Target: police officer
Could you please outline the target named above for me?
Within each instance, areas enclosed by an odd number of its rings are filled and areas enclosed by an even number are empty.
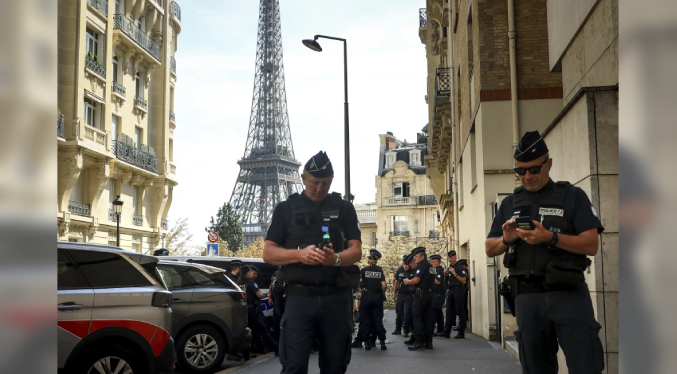
[[[242,261],[238,260],[232,260],[230,263],[230,274],[227,275],[233,282],[237,284],[240,272],[240,268],[243,264]]]
[[[361,235],[355,209],[351,203],[342,199],[339,193],[328,194],[334,175],[330,160],[324,152],[319,152],[306,163],[302,176],[305,189],[302,193],[292,195],[285,201],[279,203],[274,210],[271,224],[268,230],[262,256],[265,262],[281,267],[277,279],[286,282],[286,304],[281,323],[280,346],[279,354],[283,373],[307,373],[309,358],[315,338],[319,339],[319,366],[322,373],[344,373],[350,360],[351,320],[351,289],[359,286],[359,268],[353,265],[362,259]],[[326,231],[330,236],[331,244],[319,246]]]
[[[273,330],[275,334],[275,338],[279,340],[280,330],[280,325],[285,305],[285,300],[284,289],[285,287],[284,282],[277,279],[278,270],[274,272],[271,278],[271,283],[269,289],[269,305],[273,306]]]
[[[265,297],[260,290],[254,279],[258,276],[258,270],[254,265],[243,266],[240,272],[240,276],[237,283],[244,288],[246,292],[246,296],[248,321],[248,325],[256,335],[261,337],[266,345],[269,351],[277,351],[277,343],[271,336],[260,306],[260,300]]]
[[[403,313],[403,337],[409,337],[409,333],[413,331],[414,326],[413,317],[413,304],[414,294],[416,287],[415,285],[405,285],[403,281],[406,279],[410,280],[414,279],[416,264],[414,256],[408,255],[405,261],[408,265],[409,269],[405,271],[404,278],[400,287],[398,297],[400,297],[404,300]],[[409,343],[413,345],[413,340]]]
[[[445,281],[447,288],[447,297],[446,322],[443,335],[446,338],[450,338],[452,328],[456,323],[456,317],[459,317],[459,326],[455,329],[459,333],[453,338],[458,339],[464,338],[464,333],[467,321],[466,304],[467,306],[467,293],[465,287],[467,280],[467,272],[461,263],[457,261],[457,252],[453,250],[448,252],[449,267],[445,272]]]
[[[387,286],[384,272],[382,268],[377,265],[377,261],[383,256],[376,250],[371,250],[368,259],[368,266],[360,270],[362,282],[361,289],[360,312],[364,322],[363,339],[366,343],[374,332],[380,341],[381,350],[387,350],[385,339],[386,332],[383,323],[383,308],[384,294]],[[371,350],[371,344],[365,344],[365,350]]]
[[[401,335],[404,315],[404,298],[399,298],[399,292],[401,289],[400,285],[405,276],[405,273],[409,268],[405,261],[408,256],[403,254],[402,261],[402,265],[395,271],[392,282],[393,288],[393,293],[392,297],[396,302],[396,327],[392,334],[393,335]]]
[[[538,131],[524,134],[514,154],[514,169],[522,184],[503,200],[486,240],[486,252],[489,257],[505,254],[503,261],[509,272],[507,285],[514,299],[518,331],[514,333],[519,341],[522,372],[550,374],[558,372],[557,350],[560,345],[564,354],[569,372],[578,374],[601,373],[604,368],[603,348],[598,334],[601,327],[595,318],[590,295],[583,271],[592,263],[586,256],[595,256],[598,251],[598,236],[604,229],[585,191],[566,182],[553,182],[549,175],[553,163],[546,144]]]
[[[445,296],[446,288],[444,282],[444,268],[441,264],[441,255],[435,254],[430,256],[430,260],[432,267],[436,270],[436,274],[433,286],[432,318],[430,335],[444,336],[444,318],[443,307],[445,300]],[[435,335],[435,324],[437,327],[437,332]]]
[[[432,349],[432,330],[431,326],[432,320],[431,316],[432,304],[432,288],[437,272],[428,261],[424,247],[417,247],[411,253],[417,263],[413,280],[403,280],[404,285],[415,285],[416,289],[413,304],[413,312],[415,341],[411,347],[408,347],[409,350]]]

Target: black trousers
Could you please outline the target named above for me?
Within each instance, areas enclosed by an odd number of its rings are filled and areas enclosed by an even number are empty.
[[[516,315],[518,330],[514,332],[519,345],[520,360],[523,373],[554,374],[558,372],[557,352],[560,345],[564,353],[569,373],[576,374],[600,374],[604,368],[604,355],[599,333],[601,325],[595,320],[591,297],[586,283],[571,291],[555,291],[521,294],[516,297]]]
[[[262,313],[257,307],[250,305],[247,306],[248,316],[248,324],[254,334],[262,337],[268,348],[274,347],[277,343],[273,338],[270,333],[268,326]]]
[[[464,287],[458,287],[447,290],[447,297],[446,322],[444,328],[444,335],[451,335],[452,327],[456,325],[456,317],[459,317],[459,331],[463,332],[465,330],[467,322],[467,293]]]
[[[422,289],[418,289],[415,293],[413,301],[413,306],[414,334],[416,342],[425,343],[432,338],[432,334],[429,333],[432,331],[432,320],[431,316],[432,310],[432,292]]]
[[[272,319],[273,319],[273,324],[272,328],[273,328],[274,335],[273,337],[279,341],[280,335],[280,325],[282,317],[282,315],[277,313],[278,312],[274,311]]]
[[[400,331],[403,327],[404,332],[407,333],[411,332],[413,329],[412,304],[413,300],[413,293],[404,293],[400,292],[397,296],[396,309],[397,316],[396,321],[396,330]]]
[[[384,313],[383,306],[383,295],[380,293],[363,293],[360,303],[360,309],[361,317],[364,318],[364,337],[376,335],[380,340],[385,341],[386,333],[383,323],[383,317]],[[364,338],[365,342],[368,339]]]
[[[352,299],[350,291],[346,291],[324,296],[312,296],[288,295],[285,310],[281,323],[281,332],[279,352],[282,369],[281,374],[301,373],[306,374],[308,370],[309,360],[313,342],[317,339],[319,343],[319,365],[321,374],[336,374],[345,373],[351,357],[351,350],[350,346],[352,329],[351,303]]]
[[[444,318],[443,307],[445,300],[445,293],[440,291],[440,292],[433,291],[432,314],[431,333],[435,333],[435,324],[437,327],[437,333],[444,333]]]

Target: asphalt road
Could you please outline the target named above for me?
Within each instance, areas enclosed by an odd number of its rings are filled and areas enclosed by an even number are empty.
[[[401,336],[393,336],[389,333],[394,330],[395,314],[393,310],[386,310],[385,317],[385,327],[388,332],[388,350],[381,351],[377,343],[377,348],[370,351],[362,349],[352,349],[352,355],[351,362],[348,368],[348,373],[391,374],[404,373],[408,374],[425,372],[430,373],[481,374],[521,374],[521,369],[518,360],[514,359],[508,352],[497,348],[482,338],[472,334],[466,333],[466,339],[459,340],[440,338],[434,338],[434,350],[410,352],[403,343],[406,339]],[[277,373],[281,372],[281,366],[277,358],[269,354],[239,365],[235,363],[223,363],[221,374],[241,373],[246,374],[262,374]],[[319,373],[317,354],[312,354],[310,360],[310,374]]]

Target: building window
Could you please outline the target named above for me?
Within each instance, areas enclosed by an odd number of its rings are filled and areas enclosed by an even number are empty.
[[[116,141],[117,139],[119,121],[119,117],[112,115],[111,122],[111,137],[113,141]]]
[[[144,75],[139,72],[137,72],[135,77],[136,83],[136,96],[140,98],[144,98],[144,91],[143,86],[144,88],[143,81],[143,76]]]
[[[405,216],[392,216],[392,225],[393,231],[398,233],[407,232],[408,230],[408,218]]]
[[[88,56],[91,52],[92,58],[97,57],[97,60],[99,60],[98,55],[98,37],[100,36],[89,28],[87,28],[86,31],[86,51]]]
[[[394,153],[388,153],[390,154],[386,154],[386,168],[389,168],[393,166],[395,162],[396,156]]]
[[[139,148],[142,143],[142,129],[138,127],[135,127],[135,139],[134,137],[135,143],[135,147],[138,148]]]
[[[410,165],[415,166],[419,166],[421,165],[420,150],[413,150],[411,151],[410,152]]]
[[[138,204],[138,193],[139,191],[138,186],[133,186],[132,193],[132,206],[133,214],[136,215],[138,214],[137,208]]]
[[[410,196],[409,191],[410,193],[409,183],[407,182],[396,182],[398,183],[393,183],[393,197],[408,197]]]
[[[97,108],[98,104],[88,98],[84,98],[84,112],[83,116],[84,118],[85,124],[92,127],[99,128],[99,122],[97,114]]]
[[[113,82],[119,82],[118,79],[118,58],[119,57],[115,56],[113,58]]]
[[[77,180],[72,190],[70,198],[70,201],[73,201],[83,203],[84,201],[84,171],[85,170],[81,171]]]
[[[123,14],[124,12],[124,1],[119,0],[115,0],[115,14]]]
[[[477,185],[477,159],[478,155],[476,149],[476,137],[474,131],[470,135],[470,140],[471,166],[471,179],[472,183],[471,188],[471,194]]]

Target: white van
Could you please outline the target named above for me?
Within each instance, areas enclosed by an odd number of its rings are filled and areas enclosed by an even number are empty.
[[[202,256],[156,256],[162,260],[175,261],[179,261],[191,263],[203,264],[223,269],[230,275],[230,263],[234,260],[240,260],[245,265],[254,265],[258,270],[258,275],[255,280],[261,291],[266,296],[261,301],[261,309],[265,317],[273,317],[273,306],[268,304],[268,293],[273,273],[277,270],[277,267],[266,263],[261,259],[256,258],[222,257]]]

